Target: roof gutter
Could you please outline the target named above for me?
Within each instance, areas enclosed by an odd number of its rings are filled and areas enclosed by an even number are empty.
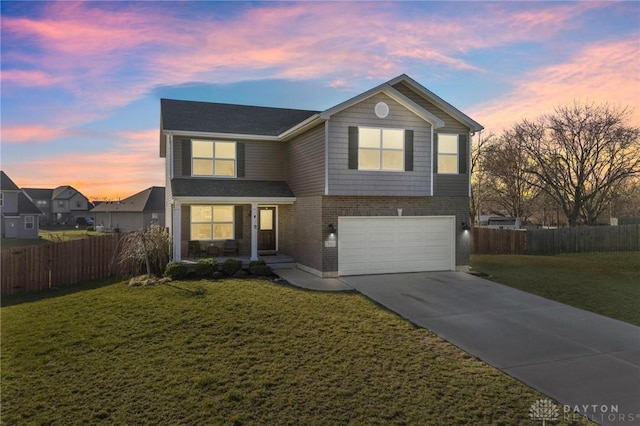
[[[177,135],[195,138],[214,138],[236,140],[280,141],[281,140],[279,136],[232,133],[206,132],[185,131],[177,130],[163,130],[163,134],[173,136]]]

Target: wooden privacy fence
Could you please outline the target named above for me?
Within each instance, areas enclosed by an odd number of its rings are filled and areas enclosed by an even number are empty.
[[[632,225],[592,227],[583,227],[552,229],[506,230],[483,228],[473,228],[472,253],[477,254],[518,254],[551,255],[562,253],[599,252],[616,251],[640,251],[640,224]]]
[[[1,295],[3,296],[37,292],[49,288],[67,287],[86,281],[106,278],[114,274],[112,259],[119,242],[125,234],[106,234],[106,235],[79,240],[36,246],[6,249],[2,249],[0,256]]]
[[[474,228],[472,236],[472,253],[477,254],[524,254],[526,242],[526,231],[522,230],[506,230],[486,228]]]
[[[636,225],[581,227],[569,228],[527,230],[526,254],[548,254],[594,252],[623,251],[640,251],[640,225]]]

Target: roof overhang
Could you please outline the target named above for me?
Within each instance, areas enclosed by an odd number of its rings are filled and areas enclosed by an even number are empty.
[[[385,83],[391,86],[395,85],[401,82],[405,83],[412,87],[419,94],[427,99],[447,113],[469,127],[474,132],[480,131],[484,129],[483,126],[438,96],[405,74],[403,74]]]
[[[296,199],[295,197],[204,197],[182,196],[177,196],[172,199],[182,204],[250,204],[254,203],[263,204],[291,204],[295,203]]]
[[[406,108],[425,121],[429,123],[435,128],[439,128],[444,127],[445,123],[439,118],[404,95],[387,83],[384,83],[359,95],[320,113],[320,118],[327,120],[333,115],[375,95],[382,93],[386,95],[402,105]]]

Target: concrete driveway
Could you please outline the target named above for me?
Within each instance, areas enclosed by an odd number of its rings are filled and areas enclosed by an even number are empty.
[[[629,324],[549,300],[461,272],[424,273],[339,277],[341,281],[417,325],[430,330],[458,347],[514,377],[601,424],[640,424],[640,328]],[[558,407],[562,419],[567,407]]]

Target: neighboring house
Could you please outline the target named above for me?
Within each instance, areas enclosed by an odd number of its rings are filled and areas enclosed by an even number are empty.
[[[485,228],[498,229],[521,229],[521,222],[519,218],[507,217],[490,217],[487,222]]]
[[[93,206],[84,195],[69,185],[64,185],[53,189],[51,200],[51,211],[54,223],[74,225],[79,217],[87,217],[89,211]]]
[[[122,232],[133,231],[146,228],[155,223],[163,227],[165,226],[165,188],[153,186],[120,201],[114,202],[108,201],[102,202],[92,209],[90,213],[93,215],[96,227],[103,227],[109,230],[113,230],[117,229]]]
[[[31,188],[23,188],[23,191],[41,212],[40,219],[40,224],[52,224],[55,220],[52,211],[52,201],[53,189]]]
[[[38,238],[40,210],[33,204],[19,187],[6,175],[4,171],[0,171],[0,201],[1,223],[1,232],[2,238]]]
[[[453,270],[456,266],[468,263],[468,233],[462,230],[468,219],[470,137],[482,126],[406,75],[402,75],[324,111],[312,111],[161,99],[160,157],[166,157],[166,183],[167,223],[173,235],[174,260],[186,258],[190,240],[217,242],[223,240],[237,240],[240,255],[255,259],[264,254],[282,253],[294,258],[300,268],[324,277],[343,275],[441,270]]]

